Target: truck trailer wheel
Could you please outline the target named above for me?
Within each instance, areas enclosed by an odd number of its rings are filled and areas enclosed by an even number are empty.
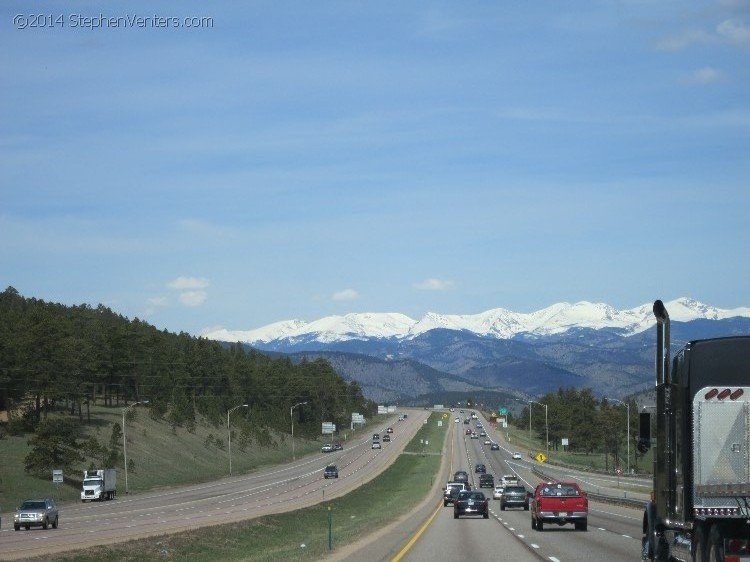
[[[691,553],[695,562],[708,562],[707,553],[707,541],[705,529],[704,525],[698,525],[695,531],[692,544]]]
[[[708,562],[724,562],[724,549],[723,540],[720,533],[718,525],[713,525],[708,537],[707,548],[707,558]]]

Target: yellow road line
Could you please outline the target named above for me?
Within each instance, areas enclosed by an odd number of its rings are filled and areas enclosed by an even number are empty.
[[[401,550],[401,551],[392,558],[390,562],[400,562],[402,559],[411,549],[421,537],[424,532],[426,531],[442,508],[441,504],[442,500],[438,504],[437,508],[409,541]],[[451,435],[451,447],[449,476],[453,474],[453,467],[455,436]],[[452,426],[451,433],[454,432]]]

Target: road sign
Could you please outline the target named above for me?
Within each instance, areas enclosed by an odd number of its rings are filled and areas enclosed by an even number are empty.
[[[536,455],[536,459],[539,463],[543,463],[546,462],[547,458],[545,454],[541,452],[540,452]]]
[[[499,411],[500,415],[503,416],[507,416],[508,412],[508,409],[506,408],[501,408]]]
[[[52,472],[53,479],[53,483],[63,483],[63,470],[53,469]]]
[[[618,466],[616,469],[616,474],[619,476],[621,476],[623,472],[621,467]]]

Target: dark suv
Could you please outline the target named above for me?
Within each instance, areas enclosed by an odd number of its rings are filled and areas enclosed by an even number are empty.
[[[521,485],[507,485],[505,488],[500,499],[500,509],[504,510],[508,507],[522,507],[526,510],[529,510],[529,495],[525,487]]]
[[[458,482],[468,483],[469,481],[469,477],[467,472],[465,471],[456,471],[454,474],[453,481]]]
[[[325,479],[332,478],[338,478],[338,470],[336,466],[334,465],[329,465],[325,467],[324,472],[324,477]]]
[[[489,516],[488,501],[482,492],[476,491],[464,491],[459,493],[454,503],[454,518],[457,519],[462,515],[482,515],[486,520]]]
[[[479,475],[479,488],[494,488],[494,478],[492,474],[484,473]]]

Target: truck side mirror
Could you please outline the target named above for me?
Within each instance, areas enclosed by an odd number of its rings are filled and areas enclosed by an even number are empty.
[[[651,439],[651,415],[647,412],[643,412],[639,414],[639,430],[637,448],[640,453],[645,454],[650,449]]]

